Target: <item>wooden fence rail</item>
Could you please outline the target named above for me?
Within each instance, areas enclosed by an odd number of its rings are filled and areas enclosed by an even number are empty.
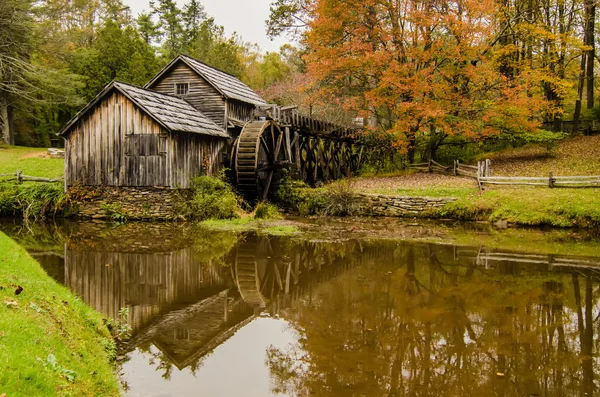
[[[568,187],[569,188],[583,188],[600,187],[600,176],[554,176],[551,172],[548,177],[507,177],[503,176],[493,177],[479,177],[478,180],[480,185],[508,185],[541,186],[552,188]]]
[[[4,181],[17,181],[17,183],[28,182],[35,182],[48,183],[61,182],[65,179],[61,178],[49,178],[29,176],[25,175],[19,170],[15,173],[7,174],[0,174],[0,178]],[[7,177],[9,179],[3,179]]]
[[[491,164],[490,160],[480,161],[478,165],[476,166],[461,164],[459,160],[455,160],[452,166],[445,166],[433,160],[427,162],[410,164],[406,167],[409,169],[439,174],[463,176],[477,179],[480,171],[484,175],[491,175]]]
[[[551,173],[546,177],[526,177],[492,176],[491,159],[479,161],[477,165],[471,165],[461,164],[459,160],[455,160],[452,166],[445,166],[433,160],[422,163],[417,163],[407,166],[411,169],[427,172],[448,175],[462,176],[476,179],[480,188],[486,185],[511,186],[540,186],[552,188],[589,188],[600,187],[600,176],[555,176]]]

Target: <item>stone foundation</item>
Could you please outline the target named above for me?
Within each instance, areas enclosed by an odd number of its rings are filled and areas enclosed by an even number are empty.
[[[117,219],[123,217],[130,219],[177,219],[180,199],[188,194],[188,190],[175,190],[158,187],[84,187],[69,187],[69,192],[75,206],[75,215],[83,218],[102,219]]]
[[[364,215],[377,216],[402,217],[412,217],[421,215],[423,212],[437,209],[457,200],[456,198],[411,197],[407,196],[394,196],[371,194],[364,194],[359,194]]]

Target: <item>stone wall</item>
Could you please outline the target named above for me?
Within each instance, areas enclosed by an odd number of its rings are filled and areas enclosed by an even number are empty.
[[[156,187],[71,187],[69,192],[74,204],[74,215],[85,218],[100,219],[109,219],[113,215],[117,217],[122,216],[132,219],[176,219],[178,215],[178,204],[183,196],[187,196],[187,191]]]
[[[442,198],[422,197],[400,196],[395,196],[371,194],[359,194],[364,215],[379,216],[402,217],[409,217],[418,216],[425,211],[437,209],[457,200],[456,198]]]

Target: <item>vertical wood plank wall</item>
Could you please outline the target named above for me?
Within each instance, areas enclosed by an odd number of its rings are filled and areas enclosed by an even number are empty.
[[[84,186],[120,186],[141,187],[158,186],[176,188],[189,188],[191,177],[207,174],[216,175],[222,166],[220,154],[226,144],[225,140],[204,135],[166,131],[125,96],[118,92],[114,92],[106,97],[79,122],[66,137],[65,170],[65,182],[68,187],[78,183]]]
[[[190,178],[201,175],[217,175],[222,166],[221,153],[225,146],[227,140],[195,134],[176,133],[171,135],[167,156],[167,160],[171,167],[168,178],[170,183],[169,186],[173,188],[180,188],[185,189],[190,188]]]
[[[65,170],[65,181],[67,186],[71,186],[77,182],[87,186],[168,186],[166,156],[158,154],[166,148],[166,141],[169,136],[166,131],[122,94],[115,92],[106,97],[74,126],[66,137]]]
[[[170,95],[175,95],[175,84],[180,83],[189,83],[189,90],[188,94],[182,97],[206,115],[210,119],[218,125],[225,128],[225,111],[226,113],[225,101],[221,94],[210,84],[181,61],[168,72],[163,75],[163,77],[156,81],[148,88],[158,92]]]
[[[227,102],[227,117],[235,119],[241,121],[250,121],[254,119],[254,112],[255,106],[250,104],[230,99]]]

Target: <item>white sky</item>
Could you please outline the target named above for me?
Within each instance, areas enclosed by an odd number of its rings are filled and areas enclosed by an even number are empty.
[[[279,47],[289,41],[284,38],[277,38],[273,42],[267,37],[265,20],[267,20],[269,15],[269,7],[272,0],[199,0],[204,7],[208,15],[214,17],[216,23],[223,26],[227,34],[237,32],[245,42],[256,43],[265,51],[278,51]],[[129,5],[135,18],[143,10],[149,11],[149,0],[123,0],[124,4]],[[178,5],[182,8],[186,4],[187,0],[177,0]]]

